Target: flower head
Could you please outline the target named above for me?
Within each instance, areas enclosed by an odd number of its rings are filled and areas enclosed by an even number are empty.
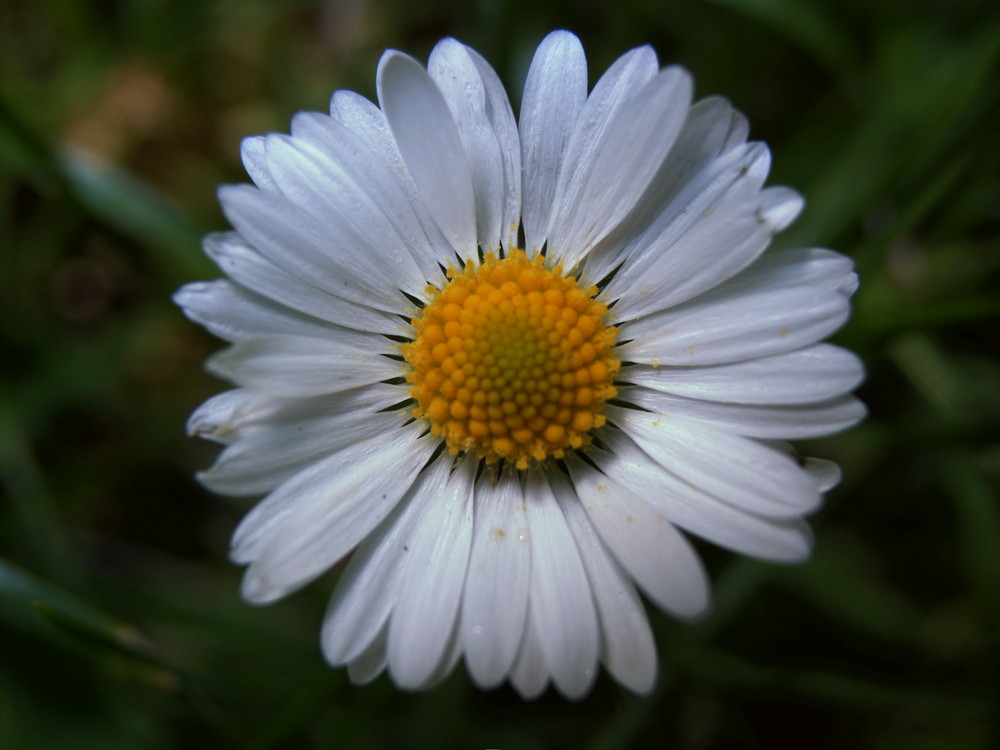
[[[518,120],[495,73],[476,52],[450,38],[436,45],[426,69],[403,53],[387,51],[378,66],[378,106],[349,91],[334,94],[329,115],[299,113],[288,134],[244,140],[242,158],[255,185],[224,187],[219,198],[235,231],[206,238],[206,249],[229,279],[184,286],[176,299],[190,317],[233,344],[208,366],[239,387],[209,400],[191,417],[190,430],[227,446],[201,481],[223,494],[267,496],[243,519],[232,540],[232,559],[247,566],[242,594],[253,603],[274,602],[347,557],[321,631],[324,655],[363,683],[387,669],[401,687],[419,690],[445,677],[462,657],[475,683],[488,688],[509,680],[524,697],[538,696],[550,682],[572,699],[588,692],[601,664],[628,689],[644,693],[655,681],[656,651],[639,593],[677,618],[696,618],[710,605],[707,577],[682,530],[747,555],[774,561],[802,561],[812,545],[804,518],[837,480],[836,466],[796,456],[785,440],[825,435],[857,423],[865,409],[850,394],[863,375],[856,356],[820,341],[845,323],[856,282],[849,259],[824,249],[764,253],[771,238],[797,216],[803,200],[789,188],[763,186],[770,163],[766,146],[748,141],[746,120],[719,97],[691,103],[691,78],[678,67],[661,68],[648,46],[619,57],[588,94],[585,55],[573,34],[555,31],[541,43],[530,66]]]

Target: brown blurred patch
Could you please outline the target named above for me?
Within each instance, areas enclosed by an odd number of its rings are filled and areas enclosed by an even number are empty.
[[[69,124],[65,139],[70,147],[81,149],[113,162],[123,161],[136,145],[164,129],[177,107],[177,97],[159,72],[141,63],[124,62],[111,72],[103,92],[86,111]]]

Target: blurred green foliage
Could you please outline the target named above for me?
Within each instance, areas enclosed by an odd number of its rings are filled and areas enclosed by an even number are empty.
[[[0,8],[0,447],[0,746],[7,748],[629,748],[842,748],[986,750],[1000,745],[1000,507],[997,488],[1000,475],[1000,139],[1000,5],[983,1],[744,0],[604,2],[405,0],[128,0],[82,3],[14,0]],[[691,627],[653,614],[663,664],[656,693],[644,699],[625,694],[604,676],[588,699],[575,705],[552,695],[525,705],[508,689],[478,693],[461,671],[426,695],[400,694],[386,678],[359,689],[321,660],[316,637],[331,577],[264,611],[238,600],[239,571],[226,561],[227,537],[246,505],[206,494],[191,478],[215,451],[183,436],[185,415],[221,385],[202,373],[201,362],[220,345],[181,317],[168,298],[181,282],[218,275],[197,249],[202,232],[225,227],[213,195],[216,184],[244,180],[237,153],[241,136],[286,128],[297,109],[323,109],[334,88],[351,88],[373,97],[375,65],[383,47],[398,47],[424,58],[437,38],[451,34],[483,51],[517,93],[536,42],[556,26],[579,32],[594,73],[630,47],[647,42],[694,72],[699,94],[722,93],[734,101],[774,152],[773,182],[793,184],[807,196],[809,207],[780,245],[828,245],[853,255],[863,276],[854,318],[838,339],[863,354],[870,372],[862,393],[873,414],[859,429],[806,446],[841,463],[846,478],[815,519],[818,547],[811,562],[791,569],[760,564],[702,547],[716,582],[716,608],[707,621]]]

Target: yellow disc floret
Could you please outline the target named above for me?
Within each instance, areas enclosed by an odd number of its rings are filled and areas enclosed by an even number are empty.
[[[604,424],[603,404],[617,393],[612,383],[620,364],[612,353],[617,329],[606,325],[607,307],[595,299],[597,287],[581,287],[575,278],[563,275],[561,266],[546,268],[541,257],[528,258],[522,250],[513,250],[506,259],[487,254],[482,263],[468,263],[462,271],[449,270],[447,283],[441,290],[433,289],[432,300],[412,322],[416,332],[414,342],[403,345],[403,356],[412,369],[407,376],[417,406],[413,416],[428,419],[432,433],[444,438],[450,453],[471,452],[491,463],[504,459],[522,469],[550,457],[561,458],[566,450],[590,443],[590,431]]]

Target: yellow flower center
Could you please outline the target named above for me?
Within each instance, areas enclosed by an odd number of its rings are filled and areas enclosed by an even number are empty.
[[[607,307],[595,299],[596,287],[582,288],[574,277],[563,276],[561,266],[546,269],[542,257],[528,258],[522,250],[513,250],[506,259],[487,254],[481,264],[468,263],[461,272],[450,268],[444,289],[434,289],[431,301],[411,323],[417,331],[414,342],[403,345],[403,356],[412,369],[407,376],[417,406],[413,416],[428,419],[432,433],[444,438],[450,453],[471,452],[491,463],[503,459],[524,470],[534,461],[563,457],[566,450],[590,443],[590,431],[604,424],[603,404],[617,393],[612,383],[620,364],[612,353],[617,329],[606,325]]]

